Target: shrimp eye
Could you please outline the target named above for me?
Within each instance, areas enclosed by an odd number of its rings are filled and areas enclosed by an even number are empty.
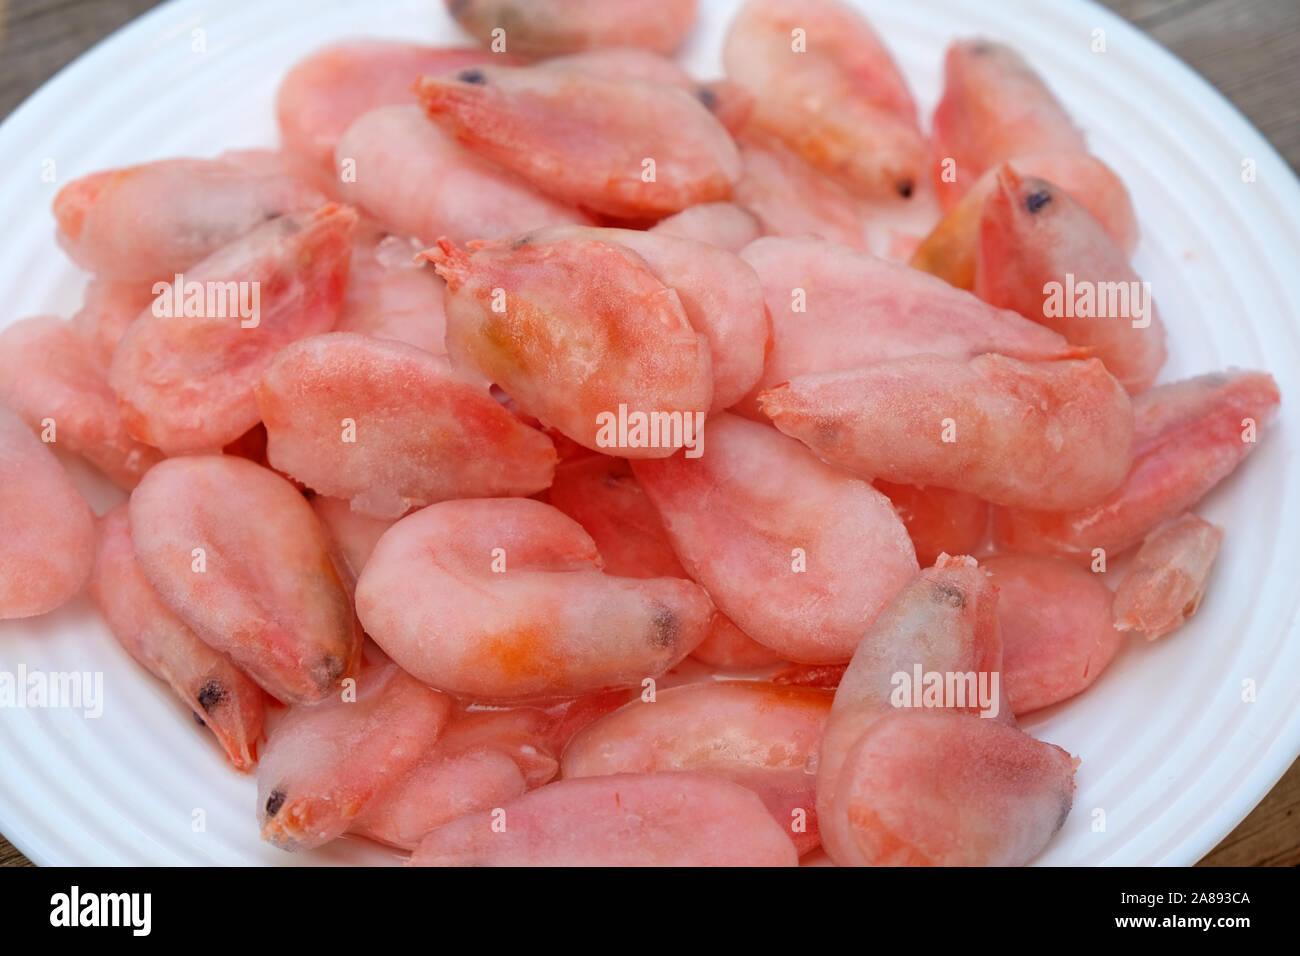
[[[487,85],[487,77],[481,70],[474,68],[470,68],[462,71],[456,75],[456,79],[463,82],[476,85]]]
[[[665,606],[660,606],[655,609],[652,621],[653,632],[652,637],[653,644],[658,647],[671,647],[677,639],[679,628],[678,621],[672,610]]]
[[[717,97],[715,92],[711,89],[707,87],[699,87],[696,92],[697,99],[710,111],[714,110],[717,104]]]
[[[213,679],[204,683],[196,697],[204,712],[208,712],[226,698],[226,692],[218,680]]]
[[[268,818],[274,817],[282,807],[286,799],[286,794],[278,789],[274,789],[268,798],[266,804],[266,812]]]
[[[898,182],[895,187],[900,196],[904,198],[910,198],[914,190],[914,182],[910,179],[905,179]]]
[[[1026,207],[1029,213],[1033,214],[1037,214],[1042,208],[1050,203],[1052,198],[1050,193],[1047,189],[1042,189],[1030,194],[1026,197],[1025,202]]]

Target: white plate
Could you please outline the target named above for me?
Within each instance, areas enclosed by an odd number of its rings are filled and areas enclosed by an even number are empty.
[[[926,117],[939,92],[943,47],[955,36],[980,33],[1011,42],[1043,74],[1087,133],[1094,151],[1122,175],[1134,197],[1144,236],[1135,260],[1169,323],[1171,355],[1164,380],[1232,365],[1269,369],[1281,383],[1285,409],[1250,460],[1198,509],[1229,530],[1207,600],[1194,621],[1171,638],[1147,647],[1134,641],[1086,695],[1025,722],[1028,730],[1081,756],[1075,809],[1038,862],[1049,864],[1192,864],[1256,805],[1300,751],[1300,587],[1300,475],[1295,458],[1300,387],[1300,282],[1300,185],[1274,150],[1221,96],[1177,59],[1109,12],[1086,2],[870,1],[863,6],[909,76]],[[172,0],[113,35],[51,80],[0,126],[0,215],[7,237],[0,265],[1,324],[38,312],[74,312],[84,279],[55,248],[49,204],[60,184],[97,169],[178,155],[214,155],[224,149],[275,143],[272,96],[287,66],[334,38],[366,34],[455,43],[458,30],[434,0],[287,2]],[[39,864],[199,864],[385,862],[396,856],[361,841],[341,841],[324,850],[290,857],[257,838],[254,782],[233,772],[183,706],[126,658],[84,598],[40,620],[0,623],[0,671],[99,671],[104,677],[104,716],[91,720],[71,711],[0,709],[0,831]],[[699,75],[719,75],[719,42],[736,0],[701,0],[701,19],[684,58]],[[101,484],[92,490],[100,511],[121,497]],[[1242,160],[1254,160],[1258,179],[1242,182]],[[1105,31],[1106,53],[1090,52],[1095,30]],[[57,183],[41,180],[45,161],[54,160]],[[1241,700],[1247,679],[1258,687],[1254,703]],[[197,809],[205,813],[206,829],[192,826]]]

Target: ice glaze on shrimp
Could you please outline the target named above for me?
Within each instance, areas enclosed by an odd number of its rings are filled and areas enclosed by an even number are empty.
[[[1119,631],[1135,630],[1151,641],[1164,636],[1181,626],[1199,607],[1209,576],[1224,536],[1223,529],[1188,512],[1159,527],[1149,534],[1138,550],[1115,595],[1114,606],[1114,624]]]

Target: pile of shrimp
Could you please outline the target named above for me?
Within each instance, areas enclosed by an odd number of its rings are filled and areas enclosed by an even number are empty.
[[[1020,865],[1037,856],[1069,815],[1080,758],[1019,728],[1018,719],[1086,692],[1134,635],[1150,641],[1174,633],[1202,601],[1224,532],[1191,510],[1263,440],[1281,396],[1268,373],[1232,370],[1156,385],[1166,356],[1164,318],[1152,304],[1122,316],[1066,317],[1046,304],[1051,283],[1136,288],[1137,222],[1123,182],[1099,159],[1047,85],[1013,49],[987,38],[959,39],[945,52],[943,94],[926,131],[905,80],[868,22],[838,0],[749,0],[724,39],[725,78],[697,80],[670,58],[693,28],[695,0],[448,0],[447,8],[478,44],[446,49],[372,38],[334,44],[293,65],[277,93],[280,148],[167,160],[91,174],[64,185],[53,204],[60,247],[91,276],[80,312],[15,321],[0,333],[0,617],[44,615],[87,588],[123,649],[185,702],[237,771],[256,775],[260,835],[283,849],[312,848],[350,834],[409,852],[411,865],[751,865]],[[130,497],[97,517],[52,449],[83,457]],[[898,211],[932,210],[924,236],[878,228]]]

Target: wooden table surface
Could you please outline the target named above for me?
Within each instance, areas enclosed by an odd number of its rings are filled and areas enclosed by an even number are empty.
[[[1281,152],[1294,169],[1300,170],[1300,4],[1295,0],[1102,0],[1190,64],[1236,104]],[[0,118],[6,115],[57,70],[102,37],[154,5],[154,0],[0,0]],[[1202,865],[1300,865],[1300,764],[1298,760],[1255,810],[1202,861]],[[0,866],[31,865],[0,835]]]

